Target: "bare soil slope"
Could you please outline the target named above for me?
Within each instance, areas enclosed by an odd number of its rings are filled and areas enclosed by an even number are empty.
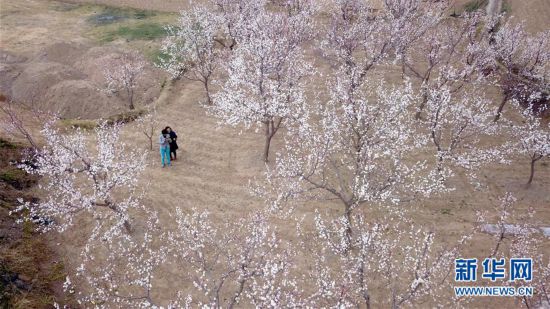
[[[32,104],[41,109],[58,113],[62,117],[92,119],[109,116],[127,110],[126,98],[122,95],[114,95],[101,90],[106,87],[103,72],[106,68],[105,63],[131,49],[124,44],[111,44],[98,46],[94,39],[83,35],[93,27],[87,20],[88,14],[61,10],[57,6],[60,2],[22,1],[2,1],[0,24],[2,28],[0,39],[0,92],[17,102]],[[136,101],[141,105],[149,104],[159,96],[162,81],[167,75],[149,63],[139,80],[136,92]]]

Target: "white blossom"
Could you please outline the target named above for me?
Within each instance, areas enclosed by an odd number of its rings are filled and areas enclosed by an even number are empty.
[[[134,95],[136,87],[138,86],[138,79],[143,73],[145,66],[145,61],[136,53],[125,53],[104,64],[104,76],[106,80],[106,85],[105,90],[110,93],[124,92],[128,104],[128,108],[132,110],[135,109]]]

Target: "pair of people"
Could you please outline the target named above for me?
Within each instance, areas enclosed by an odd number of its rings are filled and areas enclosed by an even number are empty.
[[[177,156],[176,152],[178,148],[177,141],[177,135],[171,128],[167,126],[166,128],[162,130],[159,139],[161,159],[162,167],[171,166],[171,160],[177,160]]]

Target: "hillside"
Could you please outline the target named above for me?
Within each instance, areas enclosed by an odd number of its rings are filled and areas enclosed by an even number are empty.
[[[262,162],[263,131],[227,126],[214,117],[204,105],[205,94],[201,84],[184,79],[169,81],[169,75],[154,66],[160,53],[159,45],[166,34],[161,25],[174,23],[176,17],[173,13],[189,7],[187,1],[171,0],[101,0],[93,1],[77,0],[63,1],[1,0],[0,90],[24,102],[44,97],[41,107],[61,112],[66,121],[59,126],[71,131],[70,123],[79,124],[81,119],[96,119],[126,112],[121,97],[109,96],[98,90],[104,82],[101,72],[96,65],[97,61],[134,50],[139,51],[147,62],[146,76],[139,84],[138,108],[155,105],[160,123],[155,129],[154,142],[163,127],[170,126],[178,135],[178,158],[170,168],[161,168],[157,145],[151,152],[147,149],[148,141],[135,122],[130,122],[123,127],[120,137],[130,148],[147,154],[147,166],[139,185],[145,206],[158,212],[160,221],[171,231],[174,227],[174,215],[178,208],[189,214],[193,208],[210,211],[215,225],[227,221],[235,222],[256,210],[266,209],[266,201],[250,192],[253,185],[265,185],[265,171],[275,166],[274,155],[268,163]],[[455,191],[403,202],[411,220],[436,234],[438,246],[454,243],[467,231],[473,231],[478,225],[478,211],[485,211],[492,222],[498,222],[496,209],[502,196],[508,191],[518,199],[514,207],[522,214],[533,208],[537,215],[528,222],[541,226],[550,222],[550,158],[543,158],[537,165],[536,179],[529,188],[524,187],[529,171],[529,160],[512,159],[511,164],[490,164],[477,173],[482,186],[472,186],[466,173],[459,173],[451,181]],[[48,241],[55,246],[58,255],[63,256],[66,269],[75,269],[80,266],[82,249],[86,244],[90,223],[77,221],[77,227],[61,235],[48,235]],[[529,31],[550,29],[550,6],[547,0],[508,0],[514,19],[525,20]],[[187,292],[193,289],[191,281],[177,287],[171,283],[181,279],[186,269],[163,264],[153,281],[156,288],[151,296],[164,306],[182,290]],[[342,207],[335,199],[321,198],[315,201],[296,201],[296,218],[306,218],[305,230],[312,233],[315,223],[312,218],[320,205],[330,215],[342,215]],[[493,238],[485,234],[476,234],[463,250],[467,254],[481,257],[491,255]],[[298,245],[294,219],[276,217],[270,222],[279,229],[281,239]],[[518,302],[512,299],[485,298],[474,300],[472,308],[517,308]],[[307,58],[315,62],[322,73],[330,73],[332,69],[319,55],[319,51],[313,48],[307,52]],[[386,67],[376,78],[401,82],[400,70]],[[272,144],[273,154],[284,146],[284,134],[278,134]],[[365,210],[364,214],[373,221],[384,216],[379,212]],[[501,96],[492,88],[487,90],[496,105]],[[385,294],[382,285],[375,287],[374,296]],[[550,238],[544,242],[545,254],[550,254]],[[421,159],[432,160],[433,154],[420,153]],[[32,131],[38,136],[40,128],[32,127]],[[106,18],[110,21],[102,25],[99,18]],[[116,5],[119,9],[103,5]]]

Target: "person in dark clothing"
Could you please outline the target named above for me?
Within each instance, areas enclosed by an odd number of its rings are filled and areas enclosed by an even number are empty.
[[[176,150],[179,148],[177,144],[177,134],[169,127],[164,128],[169,135],[171,140],[170,145],[170,156],[172,160],[177,160],[177,155]]]

